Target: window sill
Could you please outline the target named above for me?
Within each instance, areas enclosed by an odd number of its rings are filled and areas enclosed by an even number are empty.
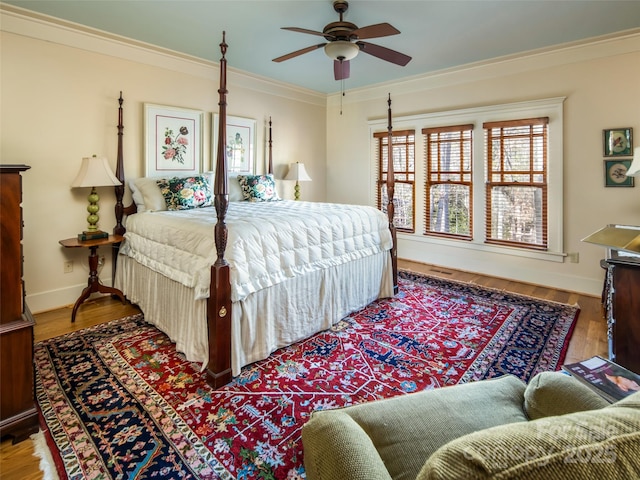
[[[397,231],[398,238],[404,239],[410,241],[433,245],[433,244],[445,246],[451,248],[457,248],[495,254],[508,255],[558,263],[563,263],[564,259],[567,255],[562,252],[556,252],[529,250],[512,247],[486,244],[476,241],[434,237],[417,234],[410,234]]]

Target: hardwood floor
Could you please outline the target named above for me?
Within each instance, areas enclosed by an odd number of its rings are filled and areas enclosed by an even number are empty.
[[[581,310],[569,346],[565,363],[574,362],[595,355],[607,356],[606,324],[602,316],[600,298],[567,291],[551,289],[535,285],[515,282],[509,280],[412,262],[399,260],[399,267],[406,270],[484,286],[557,302],[579,305]],[[35,315],[36,323],[34,334],[36,342],[137,313],[138,308],[130,304],[124,305],[108,296],[85,302],[79,310],[74,325],[70,322],[71,306]],[[39,459],[34,456],[33,443],[30,439],[15,445],[11,445],[11,439],[3,439],[0,445],[0,477],[4,480],[39,480],[44,477],[39,469]]]

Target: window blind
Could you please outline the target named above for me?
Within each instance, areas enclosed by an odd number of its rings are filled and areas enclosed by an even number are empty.
[[[547,153],[548,117],[484,123],[485,139],[486,195],[486,242],[512,246],[546,250],[548,245],[547,206],[547,188],[548,162]]]
[[[428,128],[422,130],[425,140],[426,158],[425,235],[447,236],[471,240],[473,219],[472,197],[473,191],[472,180],[473,124]]]

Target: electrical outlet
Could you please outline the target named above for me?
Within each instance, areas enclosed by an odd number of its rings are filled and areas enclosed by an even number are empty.
[[[99,256],[98,263],[98,267],[103,267],[105,263],[105,257],[103,256]]]
[[[71,260],[67,261],[66,260],[63,264],[63,269],[64,273],[71,273],[73,270],[73,261]]]
[[[575,253],[570,253],[567,255],[569,263],[579,263],[579,253],[577,252],[573,252]]]

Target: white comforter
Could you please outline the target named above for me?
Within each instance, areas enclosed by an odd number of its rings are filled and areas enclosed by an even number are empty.
[[[392,244],[387,217],[374,207],[284,200],[277,202],[250,203],[246,202],[231,202],[225,219],[229,230],[225,257],[231,265],[232,301],[240,301],[253,292],[278,284],[286,279],[332,265],[338,265],[390,249]],[[214,227],[217,220],[214,207],[208,207],[182,211],[145,212],[130,216],[127,220],[126,240],[120,251],[151,269],[196,290],[196,299],[209,297],[210,267],[217,258],[214,237]]]

